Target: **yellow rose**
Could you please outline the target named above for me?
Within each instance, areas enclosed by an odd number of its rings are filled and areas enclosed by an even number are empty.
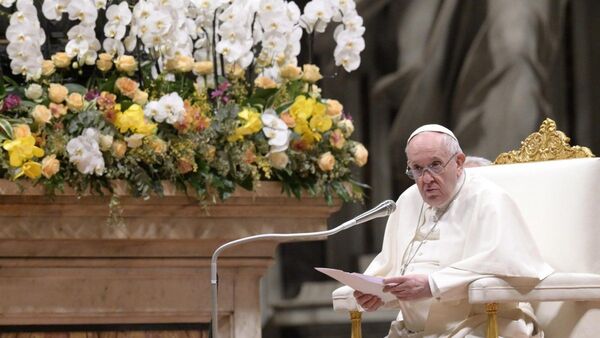
[[[128,97],[133,99],[138,90],[139,86],[139,84],[135,81],[127,77],[120,77],[116,80],[115,84],[116,88],[123,94]]]
[[[49,105],[50,110],[53,117],[58,118],[67,114],[67,108],[62,104],[57,104],[53,102],[52,101]]]
[[[66,98],[68,94],[68,89],[60,84],[55,84],[53,83],[49,85],[48,91],[48,95],[50,100],[55,103],[62,103]]]
[[[49,178],[53,176],[59,171],[60,167],[60,163],[56,158],[56,156],[57,155],[53,154],[45,157],[44,158],[41,163],[41,173],[44,177]]]
[[[273,168],[280,169],[284,169],[287,165],[289,163],[289,159],[288,155],[284,152],[277,152],[273,153],[270,153],[268,157],[271,165]]]
[[[31,113],[31,115],[37,123],[41,124],[45,124],[49,122],[52,116],[50,109],[47,107],[43,105],[36,105]]]
[[[292,64],[288,64],[280,68],[280,74],[282,78],[290,80],[295,80],[300,78],[302,74],[302,69]]]
[[[144,91],[138,89],[135,93],[134,97],[132,98],[133,102],[139,105],[144,105],[147,103],[148,99],[148,93]]]
[[[82,95],[78,93],[74,92],[74,93],[69,94],[66,100],[68,108],[73,111],[80,111],[83,109],[84,105],[84,99]]]
[[[357,165],[357,166],[361,167],[365,165],[367,163],[368,157],[368,152],[366,148],[360,143],[356,143],[355,148],[354,146],[353,153],[354,159]]]
[[[210,61],[201,61],[195,63],[193,69],[194,74],[199,75],[208,75],[212,73],[213,71],[213,63]]]
[[[103,72],[107,72],[108,71],[112,68],[113,64],[112,58],[113,59],[112,55],[111,55],[107,53],[102,53],[98,55],[98,60],[96,61],[96,65],[99,70]]]
[[[338,117],[342,114],[343,109],[343,105],[338,101],[334,99],[328,99],[326,103],[327,107],[326,114],[332,118],[334,118],[334,119]]]
[[[51,56],[51,58],[53,63],[56,68],[63,68],[61,69],[69,68],[71,64],[72,57],[70,57],[67,53],[63,52],[59,52]]]
[[[101,150],[103,151],[107,151],[112,148],[111,147],[113,143],[113,135],[100,134],[99,139],[99,145]]]
[[[118,140],[113,142],[112,147],[112,152],[113,156],[118,159],[123,158],[126,152],[127,148],[127,146],[125,142]]]
[[[117,58],[114,62],[118,71],[129,73],[127,74],[132,75],[137,70],[138,66],[137,62],[133,56],[127,55],[122,55]]]
[[[336,161],[333,155],[329,151],[325,153],[324,153],[319,157],[318,161],[318,165],[321,170],[326,172],[331,171],[332,171],[336,162]]]
[[[48,77],[54,74],[56,69],[54,64],[52,60],[44,60],[42,63],[42,74],[44,77]]]
[[[320,70],[318,66],[310,64],[305,64],[303,67],[303,72],[302,79],[310,83],[314,83],[321,79],[322,79],[322,75],[320,74]]]
[[[268,89],[277,88],[277,84],[275,81],[268,77],[262,76],[260,76],[255,79],[254,83],[256,87],[264,89]]]
[[[176,57],[168,60],[166,64],[167,71],[173,71],[185,73],[189,72],[193,69],[194,65],[194,60],[192,57],[183,55],[177,55]]]
[[[24,124],[19,124],[13,127],[13,133],[14,139],[22,138],[27,137],[31,135],[30,127],[28,125]]]

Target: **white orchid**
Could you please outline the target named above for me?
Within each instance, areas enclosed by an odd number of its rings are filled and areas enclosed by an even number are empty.
[[[42,5],[42,12],[47,19],[52,20],[61,20],[62,14],[66,12],[69,4],[70,0],[45,0]]]
[[[6,8],[9,8],[14,4],[15,0],[1,0],[0,2],[0,6],[1,5]]]
[[[175,92],[163,96],[157,101],[151,101],[147,103],[144,109],[144,115],[148,118],[160,123],[162,122],[166,122],[170,124],[174,124],[182,121],[185,111],[183,99]]]
[[[265,136],[269,139],[268,144],[271,146],[269,151],[273,153],[285,151],[288,147],[291,135],[291,132],[284,121],[278,117],[276,112],[272,109],[266,109],[261,115],[261,119],[263,126],[263,132]]]
[[[70,162],[75,164],[79,172],[86,174],[94,174],[99,176],[103,174],[105,167],[105,162],[99,147],[100,132],[93,128],[87,128],[81,135],[70,140],[66,147]]]
[[[5,34],[9,43],[6,50],[11,62],[10,66],[13,74],[19,74],[25,76],[27,80],[37,80],[41,75],[41,65],[43,58],[41,51],[41,46],[45,40],[45,33],[41,28],[37,15],[37,11],[31,0],[17,0],[17,11],[12,14],[10,18],[10,22]]]
[[[67,11],[70,20],[79,20],[83,24],[89,26],[94,26],[97,18],[98,12],[96,7],[92,0],[78,0],[69,2],[67,7]]]

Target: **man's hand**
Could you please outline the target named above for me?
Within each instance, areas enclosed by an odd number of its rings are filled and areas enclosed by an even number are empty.
[[[392,293],[398,300],[414,300],[422,298],[433,297],[430,289],[428,276],[423,274],[416,274],[414,275],[410,275],[386,278],[384,280],[385,285],[383,291]]]
[[[374,311],[381,307],[384,303],[380,298],[374,295],[368,294],[363,293],[359,291],[354,291],[354,296],[357,301],[358,304],[367,311]]]

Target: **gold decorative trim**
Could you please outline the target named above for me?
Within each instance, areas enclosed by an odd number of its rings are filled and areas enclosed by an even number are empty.
[[[502,153],[495,159],[494,164],[504,164],[566,159],[595,157],[589,148],[580,146],[571,146],[569,143],[571,139],[562,132],[557,130],[556,123],[551,119],[547,118],[543,122],[538,132],[531,134],[522,142],[519,150],[513,150],[509,152]]]
[[[362,315],[360,311],[350,311],[351,323],[351,338],[362,338],[361,321],[361,317]]]

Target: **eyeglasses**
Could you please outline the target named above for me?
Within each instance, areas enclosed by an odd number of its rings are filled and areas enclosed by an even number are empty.
[[[441,174],[445,168],[450,162],[458,153],[454,153],[448,160],[444,165],[439,161],[435,161],[425,167],[421,168],[417,167],[418,168],[413,168],[407,167],[405,174],[411,179],[415,180],[421,177],[427,169],[431,174]]]

